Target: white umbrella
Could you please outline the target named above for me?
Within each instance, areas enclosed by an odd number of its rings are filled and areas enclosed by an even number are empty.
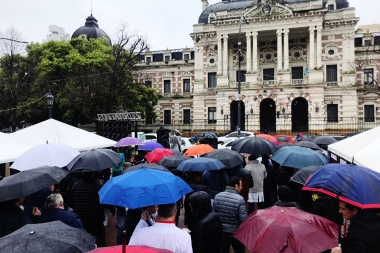
[[[12,165],[11,168],[21,171],[27,170],[44,166],[49,166],[64,167],[70,163],[76,156],[80,154],[78,151],[69,146],[63,144],[55,143],[48,144],[41,144],[34,147],[25,152],[18,158],[15,161]]]

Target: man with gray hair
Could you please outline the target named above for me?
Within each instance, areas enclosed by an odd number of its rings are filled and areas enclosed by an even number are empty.
[[[48,196],[45,202],[45,210],[43,210],[41,217],[41,223],[49,222],[58,220],[70,226],[84,230],[82,222],[78,215],[73,212],[68,211],[64,210],[64,202],[62,197],[61,194],[55,193],[57,194],[52,194]]]

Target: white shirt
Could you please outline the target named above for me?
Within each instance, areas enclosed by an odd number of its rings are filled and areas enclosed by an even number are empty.
[[[177,228],[174,223],[164,223],[156,222],[153,226],[142,228],[134,232],[130,240],[129,245],[144,245],[157,248],[170,250],[176,253],[193,253],[192,247],[191,238],[189,234],[181,229]]]

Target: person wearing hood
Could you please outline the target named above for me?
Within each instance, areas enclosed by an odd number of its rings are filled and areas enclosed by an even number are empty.
[[[189,199],[189,202],[191,209],[192,216],[194,223],[190,234],[191,236],[193,252],[196,253],[219,253],[221,245],[223,230],[222,222],[217,214],[212,212],[211,201],[208,193],[203,191],[199,191],[192,194]]]
[[[278,187],[277,192],[277,198],[278,200],[275,204],[275,206],[288,207],[295,207],[299,208],[299,206],[294,202],[292,202],[292,197],[293,195],[291,190],[288,186],[282,185]]]

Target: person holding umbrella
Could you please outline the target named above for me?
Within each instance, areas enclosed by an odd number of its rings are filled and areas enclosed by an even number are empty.
[[[0,203],[0,238],[12,233],[22,227],[28,224],[32,224],[37,221],[41,213],[38,208],[34,207],[32,213],[32,220],[20,207],[24,202],[24,197],[20,198],[6,201]]]
[[[100,247],[105,247],[105,231],[103,222],[105,217],[104,212],[105,206],[100,204],[99,199],[98,192],[101,188],[103,184],[103,180],[98,180],[95,176],[95,172],[88,172],[83,174],[83,178],[77,182],[73,185],[70,191],[69,201],[69,205],[73,210],[80,218],[86,231],[93,235],[97,237],[96,244]]]
[[[375,209],[361,209],[343,201],[339,201],[339,213],[341,213],[345,222],[341,228],[341,236],[340,240],[341,244],[341,247],[336,247],[331,250],[332,253],[348,253],[355,252],[376,253],[380,252],[380,223],[377,216]]]

